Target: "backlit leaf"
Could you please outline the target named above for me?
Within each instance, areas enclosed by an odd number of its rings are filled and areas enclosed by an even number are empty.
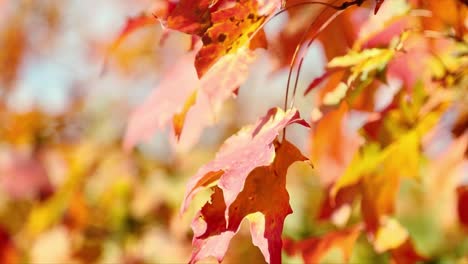
[[[260,7],[256,0],[253,1],[245,0],[236,1],[233,6],[213,12],[211,16],[212,25],[202,37],[203,47],[196,56],[195,65],[197,69],[198,76],[203,76],[213,64],[223,56],[229,54],[236,53],[238,49],[248,47],[251,39],[258,31],[266,18],[266,16],[258,13]]]
[[[214,160],[202,167],[189,181],[182,210],[184,212],[195,194],[203,188],[216,184],[211,202],[206,204],[195,219],[192,226],[195,234],[193,242],[195,248],[193,253],[191,262],[195,262],[208,256],[214,256],[221,261],[227,249],[227,245],[237,231],[242,220],[250,214],[260,212],[263,216],[251,216],[249,219],[251,223],[251,231],[253,243],[259,247],[268,263],[281,263],[281,234],[285,217],[292,212],[289,203],[289,196],[285,188],[285,179],[288,167],[294,162],[307,160],[296,147],[286,141],[279,143],[276,139],[280,130],[290,124],[295,123],[306,124],[299,116],[297,110],[289,110],[285,112],[278,108],[274,108],[254,126],[245,127],[234,136],[226,140]]]
[[[342,251],[344,262],[348,264],[355,243],[361,232],[361,227],[359,225],[329,233],[321,237],[314,237],[301,241],[296,242],[289,240],[285,240],[285,251],[290,255],[301,254],[305,264],[310,264],[321,263],[321,259],[333,248],[337,247]]]

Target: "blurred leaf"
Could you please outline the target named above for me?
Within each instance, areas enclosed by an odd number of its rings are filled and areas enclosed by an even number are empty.
[[[321,259],[326,255],[328,251],[335,247],[339,248],[342,251],[344,263],[349,262],[354,245],[361,232],[361,227],[358,225],[349,228],[332,232],[318,238],[313,237],[302,241],[295,242],[285,238],[285,250],[289,256],[290,255],[301,254],[304,262],[312,264],[317,263],[321,263]]]

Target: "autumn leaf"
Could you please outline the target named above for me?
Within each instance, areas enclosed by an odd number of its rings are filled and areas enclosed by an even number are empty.
[[[272,263],[281,263],[281,234],[285,217],[292,212],[289,203],[289,196],[285,188],[285,179],[288,167],[296,161],[303,161],[307,160],[294,145],[286,141],[279,143],[276,139],[280,130],[288,125],[293,123],[306,124],[299,116],[297,110],[289,110],[285,112],[278,108],[270,109],[266,116],[258,121],[256,125],[243,128],[239,133],[225,141],[213,161],[205,165],[190,180],[188,184],[182,211],[186,210],[194,195],[200,190],[216,183],[211,201],[205,205],[195,218],[192,226],[195,236],[193,241],[194,249],[191,261],[192,263],[209,256],[214,256],[220,261],[224,258],[228,243],[237,231],[243,219],[247,218],[250,222],[253,243],[260,248],[267,262]]]
[[[466,17],[468,10],[468,2],[465,0],[452,1],[448,0],[428,0],[420,3],[420,8],[428,10],[432,13],[432,17],[423,18],[423,24],[426,29],[436,31],[443,31],[450,27],[455,30],[457,35],[460,36],[467,33],[467,29],[466,26],[462,26]]]
[[[375,234],[375,237],[373,242],[375,250],[380,253],[393,249],[397,248],[403,244],[407,240],[409,235],[407,230],[395,219],[391,218],[385,218],[381,225]]]
[[[318,220],[333,220],[333,215],[346,206],[350,207],[355,199],[359,196],[361,189],[359,184],[354,185],[348,186],[339,190],[335,197],[331,197],[330,192],[330,188],[327,189],[325,193],[325,197],[321,204],[320,210],[318,216]],[[334,222],[334,224],[341,224],[343,223],[338,223]],[[346,219],[339,219],[342,220],[348,220]]]
[[[391,171],[386,171],[381,173],[365,175],[360,183],[362,196],[361,203],[361,209],[362,215],[366,224],[366,228],[368,231],[375,232],[380,225],[382,215],[390,215],[394,213],[395,202],[400,185],[400,179],[397,175],[393,175]]]
[[[360,77],[359,80],[363,81],[370,77],[369,75],[382,70],[386,67],[390,60],[394,57],[396,52],[400,47],[395,46],[394,48],[386,49],[372,48],[374,49],[366,49],[360,52],[352,51],[346,55],[341,57],[336,57],[328,63],[327,67],[331,68],[342,67],[350,67],[351,72],[351,76],[348,78],[347,83],[349,85]]]
[[[393,72],[387,74],[386,70],[389,69],[391,64],[403,48],[403,43],[409,36],[409,32],[404,31],[399,36],[392,38],[391,42],[388,44],[388,48],[373,48],[361,49],[359,42],[356,42],[352,50],[342,56],[336,56],[328,62],[326,71],[323,75],[312,82],[306,92],[306,93],[313,89],[329,76],[333,77],[325,88],[320,93],[321,96],[318,101],[318,105],[335,105],[348,96],[354,89],[355,96],[360,94],[360,87],[366,87],[375,79],[381,78],[386,79],[387,75],[396,79],[399,75],[392,74]]]
[[[211,19],[212,25],[201,38],[203,46],[196,57],[195,64],[199,78],[203,76],[213,64],[223,56],[233,53],[236,53],[238,49],[248,47],[252,38],[260,29],[267,16],[258,14],[260,8],[264,8],[257,1],[241,0],[235,3],[232,7],[221,9],[211,13]]]
[[[244,188],[229,208],[226,219],[226,205],[223,200],[222,188],[215,187],[211,202],[205,205],[195,219],[193,225],[195,236],[193,241],[194,249],[191,262],[195,262],[208,256],[214,256],[221,262],[230,240],[239,229],[240,224],[245,218],[249,220],[252,239],[254,245],[258,246],[263,254],[267,263],[281,263],[281,250],[282,246],[281,235],[285,217],[292,212],[289,202],[289,196],[285,186],[287,169],[293,162],[307,160],[292,143],[285,141],[277,145],[275,161],[269,166],[258,167],[251,172],[245,182]]]
[[[391,250],[390,252],[391,254],[392,262],[396,264],[412,264],[417,263],[422,261],[426,261],[429,259],[424,256],[419,253],[418,253],[413,244],[412,240],[408,238],[406,241],[396,248]]]
[[[350,129],[349,124],[350,120],[349,108],[346,103],[342,103],[338,109],[328,112],[313,126],[311,144],[311,159],[315,165],[318,174],[322,182],[327,185],[336,181],[342,174],[354,157],[360,146],[363,142],[356,129]]]
[[[156,18],[150,15],[144,14],[140,14],[139,16],[128,18],[124,26],[118,36],[109,47],[108,54],[112,54],[118,47],[128,36],[129,35],[135,31],[146,26],[154,24],[157,22]]]
[[[176,5],[169,13],[167,17],[165,22],[167,27],[182,32],[189,34],[198,35],[202,35],[211,24],[210,17],[210,7],[215,4],[218,0],[180,0]]]
[[[7,229],[6,231],[3,226],[1,227],[0,228],[0,259],[1,263],[8,264],[12,264],[19,263],[20,261],[20,256],[18,250],[18,249],[15,244]]]
[[[144,103],[134,110],[130,117],[127,127],[124,143],[124,148],[129,150],[139,142],[143,140],[149,140],[156,131],[161,131],[172,121],[174,117],[184,109],[185,101],[190,98],[191,93],[193,93],[200,81],[199,81],[192,63],[194,56],[193,52],[185,55],[172,67],[170,71],[165,74],[159,85],[145,101]]]
[[[130,117],[125,136],[124,147],[129,149],[142,140],[149,140],[155,131],[163,130],[167,124],[169,124],[174,116],[183,110],[185,102],[190,96],[199,81],[196,75],[195,70],[192,65],[194,54],[190,53],[183,56],[165,76],[159,85],[146,100],[142,105],[135,109]]]
[[[332,195],[336,194],[338,190],[346,186],[352,185],[360,181],[365,175],[369,175],[379,171],[388,173],[394,177],[400,177],[417,178],[419,174],[420,156],[419,147],[421,143],[421,137],[431,128],[435,125],[439,115],[438,113],[434,113],[425,117],[415,128],[400,136],[396,141],[382,149],[377,145],[368,144],[361,152],[354,156],[353,160],[342,175],[337,181],[332,189]],[[401,167],[402,162],[407,166]]]
[[[36,156],[31,156],[27,154],[19,152],[12,152],[8,153],[0,153],[3,154],[0,158],[0,187],[4,193],[8,194],[11,198],[18,199],[32,199],[45,198],[52,193],[52,186],[44,166]]]
[[[313,237],[297,242],[287,239],[285,241],[285,250],[288,255],[295,255],[301,253],[304,263],[309,264],[321,263],[321,259],[326,255],[329,250],[336,247],[340,249],[343,253],[343,258],[345,263],[349,262],[353,249],[355,243],[360,234],[362,229],[360,225],[357,225],[349,228],[328,233],[321,237]]]
[[[142,105],[133,111],[128,124],[124,144],[125,149],[130,149],[141,141],[149,140],[156,131],[161,131],[172,122],[174,135],[178,140],[177,145],[180,151],[188,150],[197,142],[205,127],[209,126],[216,122],[216,117],[221,108],[224,101],[233,96],[238,88],[247,78],[249,71],[249,66],[255,58],[254,53],[247,49],[241,49],[235,54],[230,54],[223,57],[199,80],[193,65],[194,52],[184,55],[171,69],[165,76],[159,85],[145,101]]]
[[[364,19],[350,21],[358,30],[357,38],[354,44],[354,48],[375,48],[388,46],[393,38],[399,36],[405,30],[411,28],[413,20],[409,19],[408,13],[410,12],[411,7],[407,1],[403,0],[392,0],[394,1],[389,1],[382,5],[380,12],[376,15],[370,14],[370,12],[362,12],[360,15],[366,18]]]
[[[273,108],[268,111],[267,115],[258,120],[254,126],[245,127],[235,135],[227,139],[221,147],[213,161],[212,161],[200,168],[196,175],[191,177],[188,183],[184,201],[182,208],[182,212],[186,210],[194,195],[203,188],[219,179],[219,187],[223,190],[224,200],[228,209],[244,186],[245,179],[253,169],[271,164],[275,156],[275,152],[273,143],[281,130],[290,124],[297,123],[308,126],[306,122],[299,117],[299,113],[296,109],[285,111],[278,108]]]
[[[214,124],[217,120],[217,116],[226,100],[237,95],[236,92],[239,87],[248,77],[250,66],[256,57],[254,53],[248,49],[244,48],[239,50],[234,54],[229,54],[224,56],[212,66],[210,70],[201,78],[198,84],[196,98],[191,97],[187,101],[195,100],[184,104],[192,107],[187,107],[180,113],[184,116],[183,121],[178,124],[179,130],[175,132],[179,139],[178,146],[179,150],[188,150],[196,143],[205,128]]]
[[[460,222],[463,226],[468,227],[468,185],[462,185],[457,188],[457,207],[458,217]]]

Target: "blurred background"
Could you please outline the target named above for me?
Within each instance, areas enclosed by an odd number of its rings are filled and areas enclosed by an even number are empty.
[[[0,0],[0,263],[186,263],[190,257],[192,233],[190,225],[194,213],[208,197],[208,193],[202,194],[186,214],[180,217],[179,211],[187,180],[203,164],[211,159],[223,140],[243,126],[254,121],[271,107],[283,104],[287,69],[278,69],[265,52],[261,51],[248,80],[242,87],[237,100],[228,101],[217,125],[206,130],[198,144],[187,153],[174,152],[164,132],[156,134],[152,140],[129,152],[122,150],[122,139],[129,114],[157,86],[162,74],[190,44],[189,36],[173,33],[161,43],[163,31],[159,25],[144,27],[128,36],[115,50],[109,51],[128,19],[150,9],[155,0]],[[468,241],[453,225],[455,215],[440,218],[448,209],[444,207],[421,207],[417,214],[410,212],[422,204],[430,204],[429,194],[410,181],[404,183],[398,202],[405,214],[400,220],[413,236],[423,253],[440,254],[440,263],[448,263],[468,251]],[[330,222],[321,222],[316,219],[324,194],[324,188],[309,166],[298,164],[292,167],[287,181],[294,213],[286,219],[284,234],[294,238],[303,238],[327,233],[336,226]],[[252,244],[246,224],[232,242],[225,263],[264,263],[263,256]],[[306,57],[299,86],[300,92],[316,77],[321,74],[326,60],[320,44],[314,44]],[[380,263],[388,260],[388,255],[375,253],[368,241],[362,236],[353,253],[351,263]],[[309,152],[307,131],[298,127],[287,134],[305,153]],[[296,103],[304,118],[309,121],[313,104],[310,96],[298,96]],[[286,14],[268,25],[267,33],[273,36],[288,18]],[[300,263],[300,258],[285,257],[288,263]],[[456,251],[447,237],[456,237]],[[466,163],[456,173],[468,171]]]

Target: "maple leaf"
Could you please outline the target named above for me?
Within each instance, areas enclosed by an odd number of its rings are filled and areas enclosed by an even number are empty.
[[[198,35],[202,35],[211,24],[210,17],[210,7],[215,4],[216,4],[217,0],[180,0],[176,5],[169,13],[167,17],[165,22],[166,26],[172,29],[189,34]]]
[[[218,10],[210,14],[212,25],[205,33],[202,37],[203,46],[196,57],[195,64],[197,71],[199,77],[203,76],[212,65],[219,59],[226,54],[235,53],[238,49],[248,46],[251,40],[259,30],[267,16],[258,14],[258,10],[262,8],[256,0],[252,1],[248,0],[241,0],[234,3],[234,6]]]
[[[195,90],[199,81],[192,63],[194,55],[193,52],[185,55],[172,67],[170,71],[163,75],[164,77],[161,81],[158,88],[155,89],[142,105],[135,109],[131,115],[128,123],[124,141],[124,145],[125,149],[130,149],[137,143],[142,140],[149,140],[155,131],[161,130],[172,121],[174,117],[183,110],[185,101],[190,98],[191,93]]]
[[[428,131],[436,123],[439,113],[434,113],[425,117],[416,127],[400,137],[395,141],[381,150],[378,145],[370,144],[366,145],[362,152],[358,152],[354,157],[353,160],[346,169],[342,176],[336,181],[332,189],[332,195],[334,196],[340,188],[358,183],[365,175],[373,174],[379,171],[382,173],[386,172],[393,177],[417,177],[419,173],[420,154],[419,149],[422,135]],[[401,167],[402,163],[406,164],[405,167]]]
[[[361,190],[360,186],[357,184],[348,186],[339,190],[335,196],[336,197],[331,197],[330,192],[330,187],[326,191],[325,199],[322,201],[319,214],[318,215],[318,219],[323,220],[329,219],[333,219],[334,213],[344,206],[351,206],[352,203],[359,194]]]
[[[110,46],[109,51],[108,49],[108,54],[112,54],[122,42],[123,41],[132,33],[137,30],[148,25],[156,24],[157,20],[153,16],[145,14],[140,14],[139,16],[133,17],[128,18],[125,25],[124,26],[118,36],[113,42]]]
[[[19,14],[14,17],[7,18],[0,28],[0,48],[2,51],[0,62],[0,82],[2,85],[2,90],[10,87],[14,87],[13,83],[17,77],[19,69],[29,45],[27,39],[27,33],[25,25],[25,16]],[[2,7],[2,4],[0,0],[0,9],[6,10],[6,7]]]
[[[196,143],[204,128],[214,123],[216,114],[220,109],[224,101],[233,96],[238,88],[247,78],[250,64],[255,58],[254,53],[247,49],[239,49],[236,54],[230,54],[223,57],[199,80],[193,65],[194,53],[190,53],[181,58],[164,77],[159,85],[145,101],[142,105],[133,111],[128,124],[124,142],[124,148],[129,149],[142,140],[149,140],[154,133],[163,129],[172,122],[174,134],[178,140],[178,146],[180,150],[187,150]]]
[[[241,222],[245,217],[249,220],[253,244],[259,247],[268,263],[280,263],[282,243],[281,236],[284,220],[288,214],[293,213],[289,203],[289,195],[285,187],[287,168],[296,161],[303,161],[307,160],[296,147],[287,141],[277,144],[275,160],[268,166],[257,167],[249,173],[243,189],[228,209],[223,199],[223,191],[218,187],[214,187],[211,203],[207,203],[195,218],[193,226],[195,237],[193,241],[194,249],[191,262],[195,262],[208,256],[214,256],[221,261],[227,249],[227,245],[232,237],[239,229]],[[254,214],[258,212],[262,215]]]
[[[204,128],[215,123],[217,114],[220,110],[226,100],[236,95],[237,90],[242,83],[246,80],[249,73],[249,67],[256,57],[254,53],[246,48],[238,50],[236,54],[229,54],[224,56],[212,66],[208,72],[200,79],[199,86],[197,90],[196,99],[192,102],[186,102],[190,107],[186,107],[182,113],[184,116],[183,122],[178,123],[179,130],[175,133],[179,138],[178,146],[182,150],[186,150],[193,146],[199,138]],[[193,100],[192,97],[187,100]]]
[[[391,215],[394,211],[394,205],[398,192],[400,184],[400,178],[393,175],[392,172],[385,171],[379,174],[370,174],[364,176],[360,184],[362,196],[361,205],[361,211],[368,231],[375,232],[378,228],[380,224],[381,216],[386,215]]]
[[[227,139],[221,147],[213,161],[212,161],[200,168],[196,175],[192,176],[188,183],[182,210],[185,211],[193,196],[203,187],[219,179],[219,186],[223,191],[224,199],[228,208],[232,203],[243,188],[245,179],[253,169],[271,164],[275,156],[275,152],[273,142],[277,136],[280,130],[292,123],[298,123],[308,127],[308,124],[299,117],[299,112],[295,109],[284,111],[278,108],[271,108],[264,117],[260,118],[254,126],[248,126],[243,128],[235,135]]]
[[[211,202],[206,204],[195,218],[192,225],[195,235],[193,242],[194,247],[191,262],[195,262],[209,256],[214,256],[221,262],[227,249],[227,245],[239,228],[240,224],[245,217],[251,221],[251,231],[253,243],[259,247],[268,263],[281,263],[281,234],[285,217],[292,212],[289,203],[289,196],[285,188],[285,179],[288,167],[294,162],[307,160],[294,145],[286,141],[278,143],[276,139],[280,130],[292,123],[307,125],[299,116],[297,110],[289,110],[285,112],[278,108],[273,108],[268,111],[267,115],[259,120],[255,126],[249,126],[244,128],[235,135],[226,140],[213,160],[201,168],[189,181],[181,211],[185,211],[188,205],[198,191],[217,182]],[[250,215],[258,212],[262,215]],[[276,193],[273,198],[270,193]]]
[[[288,239],[285,240],[285,250],[288,255],[294,255],[300,253],[304,261],[304,263],[309,264],[321,263],[321,260],[329,250],[337,246],[343,253],[344,262],[349,262],[354,245],[361,232],[362,226],[357,225],[349,228],[329,233],[321,237],[314,237],[306,239],[302,241],[295,242]]]
[[[332,78],[324,89],[320,93],[317,105],[336,105],[347,96],[350,89],[354,88],[356,82],[359,87],[366,87],[376,77],[384,73],[384,72],[395,57],[398,51],[402,49],[401,41],[407,37],[406,31],[400,39],[396,39],[390,44],[390,48],[379,48],[365,49],[361,51],[352,50],[345,55],[335,57],[328,62],[326,72],[321,76],[314,80],[305,91],[306,94],[315,88],[327,78],[331,76]],[[346,82],[340,81],[346,77]]]
[[[357,132],[357,128],[350,128],[349,124],[351,120],[349,112],[349,108],[346,103],[342,103],[338,109],[329,112],[322,117],[314,126],[311,135],[311,159],[316,165],[317,173],[324,184],[329,184],[337,180],[342,174],[355,155],[363,141]]]
[[[366,49],[360,52],[352,51],[346,55],[341,57],[336,57],[329,62],[327,66],[330,68],[343,67],[351,67],[351,75],[348,79],[348,85],[350,84],[359,77],[362,82],[367,79],[371,73],[378,71],[382,71],[393,57],[394,57],[396,52],[399,48],[395,47],[396,48],[384,49],[380,49],[376,48],[370,49]]]
[[[341,70],[335,69],[332,69],[325,71],[323,74],[316,78],[309,84],[308,88],[304,91],[304,95],[306,95],[310,92],[316,88],[321,84],[327,79],[331,76],[340,71]],[[325,89],[327,91],[331,89]],[[341,81],[341,78],[340,79]]]

